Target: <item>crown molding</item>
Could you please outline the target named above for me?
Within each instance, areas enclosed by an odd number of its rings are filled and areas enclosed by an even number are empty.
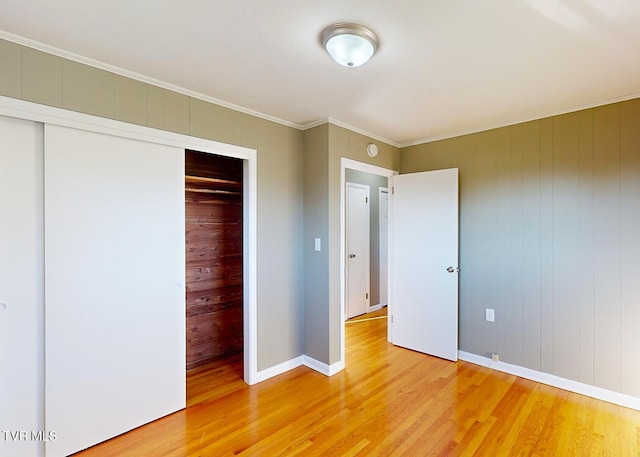
[[[301,126],[301,130],[304,131],[311,129],[315,127],[329,123],[329,118],[322,118],[317,120],[304,124]]]
[[[303,130],[303,126],[299,124],[231,103],[194,91],[144,75],[71,52],[15,34],[0,29],[0,39],[8,41],[79,63],[103,70],[128,78],[153,85],[162,88],[193,98],[211,103],[269,121],[300,130]]]
[[[545,115],[525,118],[512,122],[494,124],[476,129],[458,131],[447,134],[429,137],[399,144],[398,148],[404,148],[467,135],[520,124],[524,123],[548,118],[603,106],[635,99],[640,97],[640,93],[630,94],[599,101],[563,110],[551,112]]]
[[[387,144],[394,147],[399,148],[400,144],[394,141],[359,128],[336,119],[329,117],[328,120],[329,123],[352,131],[359,134],[369,137],[373,139]]]
[[[400,147],[399,143],[395,142],[394,141],[376,134],[372,133],[336,119],[334,118],[328,117],[305,124],[301,128],[302,131],[306,130],[325,124],[330,124],[347,129],[355,133],[357,133],[388,145],[398,148]]]

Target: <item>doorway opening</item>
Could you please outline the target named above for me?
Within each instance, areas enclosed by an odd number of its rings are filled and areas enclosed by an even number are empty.
[[[363,319],[375,318],[379,321],[386,318],[387,297],[386,292],[387,269],[385,248],[387,232],[381,228],[381,224],[386,224],[386,214],[382,214],[383,220],[381,221],[380,202],[385,203],[383,211],[387,209],[386,200],[389,178],[398,172],[345,158],[341,158],[341,314],[342,319],[341,332],[341,360],[345,363],[346,341],[346,325],[362,325]],[[347,307],[349,299],[349,261],[358,259],[357,254],[355,258],[350,258],[349,243],[347,232],[349,223],[347,214],[348,198],[347,182],[369,187],[369,206],[370,210],[368,220],[370,237],[369,246],[369,261],[367,267],[367,275],[370,279],[365,313],[349,321]]]
[[[209,153],[185,150],[185,209],[186,305],[186,368],[188,381],[212,369],[225,369],[239,379],[243,377],[244,331],[243,232],[244,217],[243,200],[243,160]],[[189,390],[188,397],[193,395]]]

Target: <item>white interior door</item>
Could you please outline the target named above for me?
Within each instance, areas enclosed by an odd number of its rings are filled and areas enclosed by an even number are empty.
[[[457,360],[458,340],[458,169],[449,169],[427,172],[393,176],[390,181],[392,187],[390,229],[390,311],[392,315],[392,342],[397,345],[450,360]]]
[[[379,279],[380,283],[379,287],[380,301],[380,305],[384,306],[388,304],[388,220],[389,216],[388,205],[388,188],[379,188]]]
[[[46,444],[47,457],[68,455],[185,407],[185,319],[184,150],[177,148],[55,126],[45,125],[45,294],[46,384],[45,417],[47,429],[57,431],[57,440]]]
[[[369,307],[370,255],[370,222],[369,199],[369,186],[351,183],[347,183],[346,228],[346,313],[348,318],[366,313]]]
[[[44,448],[42,440],[49,438],[48,434],[36,435],[40,431],[44,431],[43,403],[44,399],[44,314],[43,213],[43,124],[0,116],[0,432],[0,456],[28,457],[41,456]],[[23,431],[29,433],[28,440],[18,434]]]

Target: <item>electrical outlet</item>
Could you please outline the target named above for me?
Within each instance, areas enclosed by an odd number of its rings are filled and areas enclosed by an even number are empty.
[[[497,362],[501,361],[500,360],[499,355],[498,353],[492,353],[491,355],[492,361]]]
[[[495,322],[495,310],[490,308],[486,308],[486,321],[491,322]]]

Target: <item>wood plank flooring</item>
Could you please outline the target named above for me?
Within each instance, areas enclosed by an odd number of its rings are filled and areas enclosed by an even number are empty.
[[[373,312],[360,315],[347,320],[346,323],[349,324],[355,322],[359,322],[365,320],[369,320],[373,319],[382,318],[382,317],[386,318],[388,307],[384,307],[381,309]]]
[[[347,370],[329,378],[303,366],[250,388],[241,381],[242,369],[240,362],[202,367],[189,374],[188,382],[188,408],[78,454],[83,457],[102,456],[341,456],[634,456],[640,455],[640,412],[602,402],[464,362],[453,363],[389,345],[386,341],[386,319],[377,319],[347,325]]]

